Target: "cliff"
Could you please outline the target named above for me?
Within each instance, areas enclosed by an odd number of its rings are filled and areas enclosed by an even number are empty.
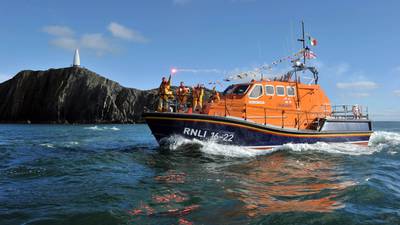
[[[126,123],[141,122],[141,115],[145,107],[149,108],[153,108],[157,98],[155,90],[143,91],[137,89],[124,87],[117,83],[99,75],[85,68],[73,67],[58,69],[50,69],[46,71],[32,71],[28,70],[19,72],[16,76],[5,82],[0,84],[0,122],[9,122],[56,123]]]

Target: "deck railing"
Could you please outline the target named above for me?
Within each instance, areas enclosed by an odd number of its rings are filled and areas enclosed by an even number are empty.
[[[315,105],[311,107],[311,109],[306,111],[294,109],[280,109],[263,106],[251,105],[243,103],[239,103],[229,99],[223,100],[223,104],[214,105],[213,108],[215,112],[213,115],[226,117],[228,116],[240,118],[263,124],[274,124],[283,128],[287,127],[300,129],[302,127],[306,124],[307,129],[317,129],[320,125],[321,120],[328,117],[332,117],[338,119],[368,119],[368,108],[363,106],[355,105],[335,105],[331,106],[327,105]],[[177,112],[177,105],[175,102],[171,104]],[[294,119],[288,120],[289,117]]]
[[[369,119],[369,115],[368,108],[367,106],[357,105],[333,105],[332,108],[332,117],[336,118],[337,119]]]

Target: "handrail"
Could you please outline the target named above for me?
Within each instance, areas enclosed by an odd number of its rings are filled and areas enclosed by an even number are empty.
[[[332,108],[332,117],[336,118],[347,119],[368,119],[369,117],[368,107],[367,106],[357,105],[333,105]]]

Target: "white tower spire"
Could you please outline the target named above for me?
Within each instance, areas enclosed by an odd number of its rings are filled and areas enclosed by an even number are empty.
[[[79,67],[80,65],[80,61],[79,50],[77,49],[76,48],[74,56],[73,65],[75,67]]]

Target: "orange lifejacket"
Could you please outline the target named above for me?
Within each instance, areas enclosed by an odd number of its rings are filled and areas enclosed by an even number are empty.
[[[204,93],[204,89],[201,87],[195,87],[193,91],[193,98],[196,99],[201,99],[203,97]]]
[[[168,96],[172,95],[172,93],[170,89],[171,81],[171,75],[168,80],[169,81],[162,81],[159,88],[159,93],[160,97],[168,97]]]

